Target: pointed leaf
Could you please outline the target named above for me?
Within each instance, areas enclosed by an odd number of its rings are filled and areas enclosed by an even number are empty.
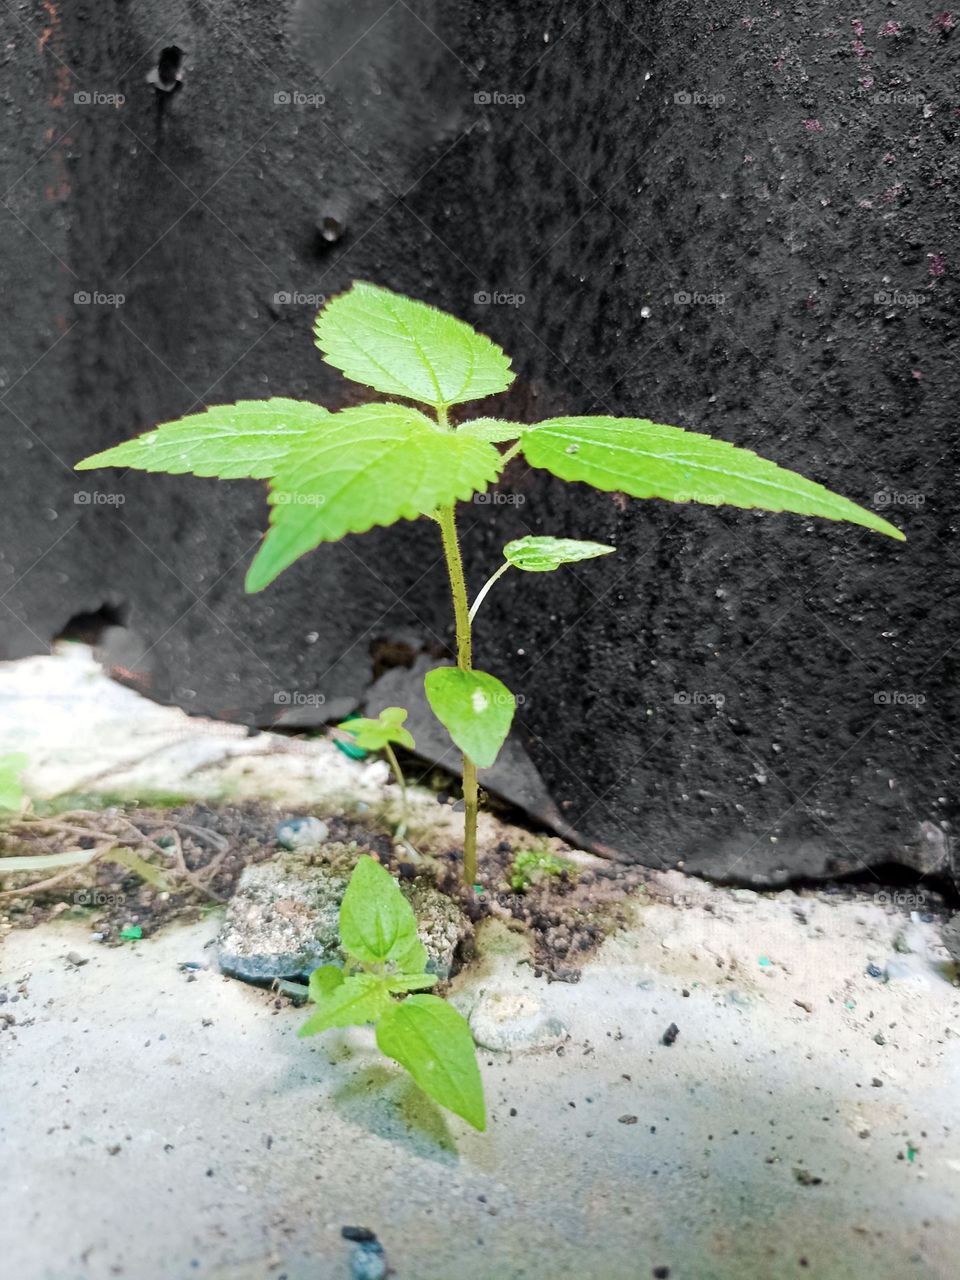
[[[243,401],[230,405],[212,406],[203,412],[161,425],[138,437],[88,457],[76,464],[76,471],[118,465],[144,471],[224,478],[265,478],[274,475],[294,445],[321,436],[334,415],[319,405],[290,399],[276,398],[263,401]]]
[[[458,434],[468,435],[495,443],[517,440],[527,428],[527,424],[491,418],[471,419],[457,427]]]
[[[0,857],[0,876],[10,873],[42,871],[60,869],[71,866],[79,866],[89,862],[98,856],[98,850],[71,850],[55,854],[19,856],[11,857]]]
[[[365,282],[358,282],[346,293],[335,298],[320,311],[315,327],[316,341],[326,360],[348,377],[383,392],[408,398],[440,408],[503,391],[514,380],[507,356],[492,341],[461,320],[427,305]]]
[[[444,1000],[432,995],[414,995],[399,1003],[394,1003],[381,1018],[376,1029],[377,1044],[383,1053],[407,1069],[418,1086],[439,1104],[460,1116],[478,1130],[484,1131],[486,1123],[483,1089],[470,1028],[463,1016]]]
[[[319,967],[311,973],[309,981],[309,998],[315,1003],[320,1004],[345,981],[346,976],[341,968],[332,964],[328,964]]]
[[[291,452],[273,480],[269,501],[272,505],[270,529],[246,576],[246,591],[260,591],[294,561],[323,542],[336,540],[350,532],[363,532],[377,525],[389,525],[402,518],[413,519],[485,489],[500,474],[500,453],[489,443],[440,430],[417,410],[394,404],[369,404],[332,415],[324,432]]]
[[[503,547],[505,559],[512,565],[522,570],[532,572],[550,572],[566,564],[607,555],[615,551],[614,547],[593,542],[542,536],[527,536],[510,542]]]
[[[389,707],[382,710],[378,719],[360,717],[340,723],[337,727],[350,733],[355,739],[357,746],[367,751],[381,750],[387,743],[395,743],[411,750],[415,749],[415,741],[409,730],[403,727],[403,723],[407,718],[407,711],[401,708]]]
[[[389,991],[397,993],[411,991],[431,987],[439,981],[439,975],[426,973],[410,974],[401,973],[388,978],[387,983]]]
[[[347,978],[325,996],[319,1006],[298,1031],[298,1036],[304,1037],[320,1033],[331,1028],[352,1025],[360,1025],[377,1021],[390,1006],[390,997],[381,978],[368,974],[359,974]]]
[[[399,961],[417,940],[417,928],[415,914],[396,881],[381,864],[368,855],[363,855],[355,867],[340,907],[340,936],[342,948],[363,964],[380,964]]]
[[[760,457],[750,451],[701,434],[643,420],[606,417],[554,418],[527,429],[522,439],[526,460],[566,480],[582,481],[600,489],[624,492],[639,498],[656,497],[678,502],[695,502],[798,513],[854,523],[904,541],[904,535],[887,521],[816,483]]]
[[[409,945],[393,958],[393,962],[399,974],[421,974],[427,966],[428,960],[428,954],[425,947],[418,937],[411,940]]]
[[[145,882],[162,892],[168,892],[169,886],[161,871],[131,849],[122,847],[115,847],[103,855],[106,860],[114,863],[136,874]]]
[[[493,764],[510,728],[515,708],[514,696],[500,680],[489,674],[478,671],[463,671],[456,667],[440,667],[427,672],[425,679],[425,690],[432,710],[447,730],[455,744],[479,767],[486,768]]]

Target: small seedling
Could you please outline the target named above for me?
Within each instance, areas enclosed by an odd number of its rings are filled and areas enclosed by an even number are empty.
[[[326,360],[356,382],[423,407],[394,402],[357,405],[335,413],[312,403],[280,398],[211,407],[81,461],[78,470],[110,466],[229,479],[258,478],[270,481],[271,526],[246,575],[246,591],[259,592],[303,555],[325,542],[426,515],[438,523],[451,587],[457,644],[457,664],[428,671],[425,695],[463,757],[465,884],[476,882],[477,769],[492,766],[512,725],[515,697],[497,676],[474,669],[471,624],[480,603],[508,567],[539,573],[613,550],[602,544],[533,536],[507,544],[504,561],[470,607],[457,533],[455,505],[487,490],[515,456],[564,480],[637,497],[788,512],[853,523],[902,541],[905,535],[880,516],[791,471],[723,440],[638,418],[562,416],[531,424],[486,418],[451,423],[451,408],[505,391],[515,379],[506,354],[465,322],[424,304],[367,283],[359,283],[324,306],[315,323],[316,342]]]
[[[415,750],[415,741],[411,733],[403,726],[408,714],[406,710],[398,707],[387,707],[382,710],[378,718],[355,717],[341,723],[337,728],[349,733],[354,740],[356,746],[365,752],[382,750],[388,761],[401,792],[402,820],[396,831],[397,838],[402,839],[405,835],[408,817],[408,800],[405,778],[394,750],[394,743],[409,750]]]
[[[13,813],[18,813],[23,809],[26,797],[20,779],[22,773],[29,763],[29,757],[22,753],[0,754],[0,818]]]
[[[573,870],[573,865],[570,861],[560,858],[546,850],[529,849],[518,852],[511,867],[510,880],[511,888],[516,892],[524,892],[530,887],[550,877],[558,877]]]
[[[349,961],[346,970],[328,963],[311,974],[308,996],[318,1007],[299,1031],[299,1036],[309,1036],[340,1026],[375,1024],[376,1042],[382,1052],[405,1068],[423,1092],[482,1132],[486,1123],[483,1091],[471,1030],[462,1015],[443,999],[429,994],[412,994],[436,984],[437,976],[426,972],[427,952],[418,936],[415,914],[393,877],[374,859],[364,854],[354,868],[339,911],[340,945]]]

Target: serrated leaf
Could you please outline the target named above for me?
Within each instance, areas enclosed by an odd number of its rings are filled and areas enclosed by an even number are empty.
[[[458,433],[497,443],[517,440],[527,428],[527,424],[492,418],[479,418],[470,420],[460,425],[457,429]]]
[[[514,379],[507,356],[496,344],[461,320],[428,305],[365,282],[358,282],[347,292],[329,302],[318,315],[315,327],[316,341],[326,361],[352,379],[386,393],[402,396],[441,409],[453,404],[482,398],[506,389]]]
[[[500,680],[490,674],[474,670],[463,671],[457,667],[439,667],[428,672],[424,678],[427,698],[434,713],[447,730],[455,744],[480,768],[492,766],[510,729],[515,709],[515,697]]]
[[[439,981],[438,975],[425,973],[412,974],[406,973],[399,973],[387,979],[388,989],[392,992],[399,993],[421,989],[433,986]]]
[[[350,733],[356,739],[356,745],[364,750],[371,751],[381,750],[387,743],[395,743],[411,750],[415,749],[415,741],[409,730],[402,726],[408,714],[404,708],[388,707],[383,710],[377,719],[359,717],[341,723],[337,727]]]
[[[338,988],[345,980],[346,975],[338,965],[328,964],[319,967],[312,972],[309,979],[308,992],[310,1000],[319,1005]]]
[[[246,591],[260,591],[294,561],[323,542],[334,541],[351,532],[358,533],[433,512],[437,507],[468,499],[496,479],[502,465],[498,451],[489,443],[441,430],[417,410],[394,404],[369,404],[332,414],[323,434],[291,451],[271,484],[271,527],[246,576]]]
[[[185,473],[225,479],[271,477],[284,462],[292,446],[322,435],[333,416],[327,409],[313,403],[275,397],[264,401],[248,401],[210,407],[206,411],[164,424],[136,438],[90,456],[75,465],[76,471],[118,465],[147,472]]]
[[[24,793],[20,780],[20,775],[29,763],[29,757],[23,753],[9,753],[0,756],[0,811],[19,811],[23,805]]]
[[[566,564],[607,555],[615,551],[614,547],[593,542],[544,536],[528,536],[508,542],[503,549],[505,559],[512,565],[527,572],[550,572]]]
[[[375,1027],[377,1043],[382,1052],[405,1068],[420,1088],[442,1106],[460,1116],[478,1130],[484,1131],[486,1123],[483,1089],[472,1035],[468,1024],[461,1014],[445,1001],[433,995],[414,995],[399,1003],[393,1003]]]
[[[397,963],[417,940],[417,925],[414,913],[395,880],[384,867],[368,855],[362,855],[354,869],[340,907],[340,937],[342,948],[361,963],[372,964]]]
[[[523,437],[523,452],[531,465],[546,469],[564,480],[585,482],[603,490],[621,491],[635,497],[785,511],[854,523],[904,541],[904,535],[887,521],[830,490],[749,451],[712,437],[645,420],[605,417],[555,418],[528,428]]]
[[[166,892],[170,888],[161,871],[131,849],[123,847],[115,847],[103,855],[106,860],[114,863],[136,874],[145,882],[162,892]]]
[[[360,1025],[377,1021],[390,1006],[390,997],[381,978],[368,974],[358,974],[347,978],[324,996],[321,1004],[298,1031],[298,1036],[304,1037],[320,1033],[331,1028],[352,1025]]]

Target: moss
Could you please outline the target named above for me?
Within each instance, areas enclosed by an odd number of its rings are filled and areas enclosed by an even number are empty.
[[[545,848],[523,850],[517,853],[510,871],[510,887],[516,892],[521,892],[549,877],[571,876],[575,871],[574,864],[551,853]]]

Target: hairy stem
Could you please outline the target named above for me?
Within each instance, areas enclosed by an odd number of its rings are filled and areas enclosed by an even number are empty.
[[[472,644],[470,614],[453,506],[440,507],[437,514],[440,525],[453,602],[456,627],[458,667],[467,672],[472,669]],[[477,835],[478,789],[476,764],[464,753],[463,758],[463,788],[465,807],[463,879],[468,886],[475,882],[477,873]]]

